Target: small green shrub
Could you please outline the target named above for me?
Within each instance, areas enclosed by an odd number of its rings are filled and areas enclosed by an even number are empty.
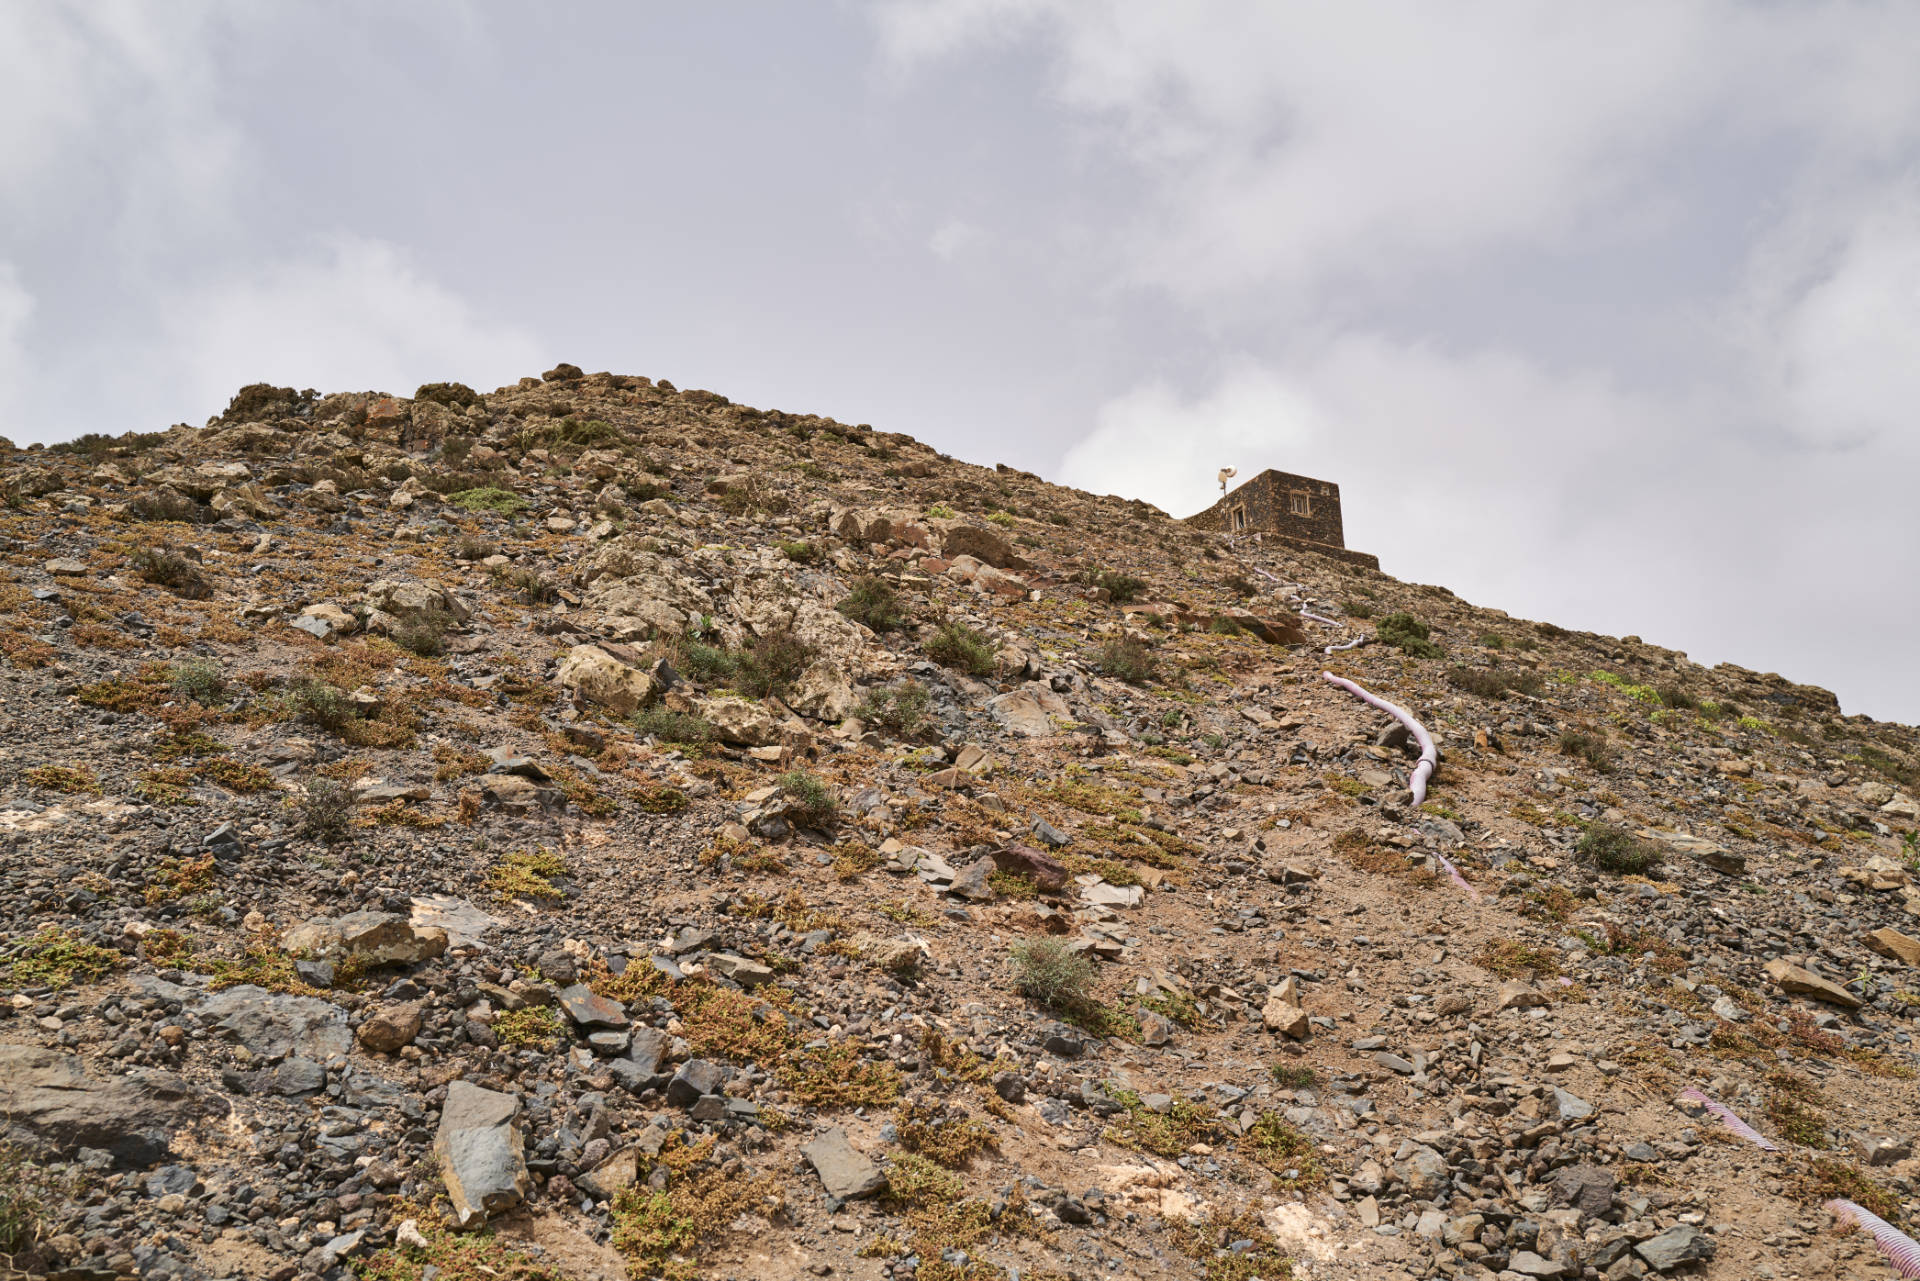
[[[163,587],[184,599],[205,600],[213,595],[214,586],[199,565],[181,555],[162,548],[147,547],[136,550],[130,558],[133,568],[146,581]]]
[[[1572,729],[1563,731],[1558,741],[1558,748],[1562,754],[1583,760],[1599,773],[1610,773],[1614,767],[1612,753],[1604,737]]]
[[[699,716],[675,711],[657,705],[636,711],[629,720],[638,735],[681,746],[703,746],[715,740],[717,732],[712,724]]]
[[[708,685],[725,683],[732,680],[737,670],[737,661],[723,647],[688,638],[679,649],[677,666],[682,674],[699,684]]]
[[[839,815],[837,801],[827,784],[816,776],[804,770],[793,770],[781,775],[776,782],[788,804],[788,818],[795,826],[823,830],[829,830]]]
[[[1622,828],[1610,824],[1594,823],[1587,828],[1576,848],[1578,855],[1603,871],[1618,875],[1644,875],[1662,863],[1663,855],[1657,847]]]
[[[1138,599],[1144,592],[1148,584],[1140,577],[1105,569],[1082,573],[1081,579],[1086,585],[1107,589],[1112,604],[1126,604]]]
[[[898,685],[869,691],[854,709],[854,716],[867,725],[878,727],[899,738],[915,738],[926,728],[930,696],[926,687],[908,678]]]
[[[351,789],[332,779],[317,779],[308,786],[307,795],[299,802],[300,832],[328,844],[337,843],[350,835],[354,805]]]
[[[346,693],[337,687],[312,678],[296,681],[289,689],[286,700],[288,705],[298,716],[332,732],[339,732],[359,717],[359,711],[349,699]]]
[[[428,610],[403,620],[393,631],[392,638],[399,646],[420,657],[436,657],[444,654],[446,647],[445,635],[453,622],[452,616],[440,610]]]
[[[1356,598],[1342,602],[1342,610],[1346,616],[1364,620],[1373,618],[1375,611],[1375,605],[1364,599]]]
[[[213,514],[210,508],[202,506],[191,498],[170,489],[162,488],[135,495],[129,502],[129,513],[141,521],[198,524],[209,522]]]
[[[1059,939],[1040,937],[1016,942],[1009,950],[1016,988],[1023,994],[1053,1009],[1070,1011],[1085,1008],[1090,1002],[1096,971],[1094,962],[1085,954],[1075,950]]]
[[[1699,705],[1694,696],[1683,688],[1675,684],[1666,684],[1656,688],[1656,693],[1660,701],[1669,708],[1682,709],[1694,709]]]
[[[1537,696],[1544,686],[1538,674],[1526,670],[1454,666],[1448,670],[1446,678],[1453,687],[1485,698],[1504,698],[1511,690]]]
[[[1130,638],[1108,640],[1095,652],[1094,665],[1102,673],[1135,685],[1142,684],[1153,678],[1156,673],[1156,664],[1151,651],[1140,641]]]
[[[1408,612],[1398,611],[1384,616],[1376,625],[1376,638],[1383,644],[1397,648],[1409,656],[1420,658],[1433,658],[1441,656],[1442,650],[1429,639],[1429,627],[1423,622]]]
[[[849,595],[835,607],[840,613],[878,633],[900,630],[908,620],[899,595],[882,579],[870,576],[857,579]]]
[[[813,564],[819,560],[821,554],[817,545],[809,541],[783,541],[778,544],[779,551],[787,560],[800,564]]]
[[[754,637],[745,650],[734,657],[735,676],[738,686],[747,693],[760,698],[782,696],[805,670],[813,655],[813,650],[790,631],[784,629]]]
[[[958,669],[974,676],[983,676],[995,671],[995,647],[986,636],[957,622],[943,623],[926,648],[928,657],[941,665]]]

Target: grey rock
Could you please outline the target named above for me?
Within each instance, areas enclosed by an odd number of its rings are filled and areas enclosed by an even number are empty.
[[[1581,1163],[1564,1167],[1554,1172],[1552,1181],[1554,1200],[1578,1210],[1589,1218],[1598,1218],[1610,1210],[1617,1179],[1609,1172],[1593,1164]]]
[[[724,1120],[728,1114],[726,1096],[715,1094],[705,1094],[698,1098],[688,1112],[692,1120],[706,1122]]]
[[[1065,1024],[1049,1024],[1044,1031],[1042,1045],[1047,1052],[1064,1058],[1077,1058],[1084,1052],[1085,1040],[1076,1032]]]
[[[613,1153],[591,1171],[578,1177],[575,1182],[597,1201],[610,1201],[622,1191],[634,1185],[638,1180],[642,1153],[636,1147],[629,1147]]]
[[[1140,1017],[1141,1037],[1142,1043],[1150,1047],[1156,1047],[1168,1044],[1173,1040],[1177,1027],[1172,1020],[1155,1011],[1148,1010],[1141,1013]]]
[[[1026,1096],[1027,1084],[1024,1078],[1020,1074],[1010,1071],[1003,1071],[993,1076],[991,1084],[996,1094],[1008,1103],[1017,1105],[1023,1102]]]
[[[348,1054],[352,1041],[345,1010],[321,999],[273,993],[255,985],[240,985],[208,996],[197,1008],[201,1016],[261,1058],[276,1059],[290,1054],[321,1061]]]
[[[1670,1272],[1687,1263],[1706,1261],[1712,1259],[1717,1249],[1717,1243],[1709,1236],[1697,1228],[1685,1225],[1676,1225],[1635,1246],[1634,1251],[1650,1267],[1659,1272]]]
[[[1070,838],[1043,818],[1035,817],[1031,833],[1040,841],[1055,848],[1063,847],[1069,843]]]
[[[719,1093],[730,1072],[725,1066],[703,1059],[692,1059],[684,1063],[668,1084],[666,1093],[667,1101],[674,1106],[690,1108],[704,1095]]]
[[[839,1200],[861,1199],[876,1194],[886,1186],[886,1176],[875,1163],[854,1149],[842,1127],[832,1127],[801,1148],[801,1152],[813,1167],[828,1195]]]
[[[458,1080],[450,1083],[434,1148],[459,1227],[467,1228],[479,1225],[490,1215],[510,1209],[523,1201],[532,1186],[523,1153],[523,1136],[517,1123],[518,1101],[512,1097]]]
[[[1566,1265],[1527,1250],[1520,1250],[1513,1254],[1508,1264],[1508,1270],[1524,1277],[1542,1278],[1548,1281],[1566,1276],[1568,1272]]]
[[[1562,1121],[1581,1119],[1591,1115],[1594,1109],[1592,1104],[1560,1088],[1555,1088],[1553,1094],[1558,1116]]]
[[[584,1027],[598,1027],[622,1029],[628,1026],[630,1021],[624,1008],[618,1003],[595,993],[586,984],[576,984],[560,991],[557,996],[560,1007],[573,1022]]]
[[[997,895],[988,882],[989,875],[996,870],[996,864],[991,857],[983,857],[967,867],[958,871],[948,888],[948,892],[971,901],[984,902],[992,901]]]
[[[449,944],[447,932],[430,926],[416,926],[411,920],[396,913],[361,911],[334,918],[315,918],[287,932],[282,941],[286,951],[319,959],[337,960],[352,958],[371,965],[409,965],[443,955]]]
[[[1450,1171],[1443,1157],[1430,1147],[1418,1146],[1403,1159],[1395,1162],[1395,1170],[1411,1195],[1419,1200],[1433,1200],[1442,1195],[1450,1184]]]
[[[469,946],[479,943],[490,929],[500,926],[504,922],[465,900],[449,896],[430,895],[414,897],[411,901],[411,924],[420,929],[437,929],[445,932],[451,946]]]
[[[751,959],[730,955],[716,955],[708,958],[708,968],[714,972],[737,983],[743,988],[752,988],[772,980],[776,976],[771,968]]]
[[[170,1073],[142,1072],[111,1078],[88,1077],[79,1058],[32,1046],[0,1042],[0,1125],[11,1140],[64,1155],[86,1148],[102,1150],[123,1166],[145,1167],[167,1156],[171,1134],[198,1119],[224,1117],[231,1108],[222,1097],[201,1093]]]

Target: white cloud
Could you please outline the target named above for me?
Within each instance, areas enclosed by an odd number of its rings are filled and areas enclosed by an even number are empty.
[[[542,344],[524,327],[485,320],[461,296],[420,274],[401,248],[375,240],[341,236],[324,242],[310,255],[234,274],[194,296],[178,309],[170,326],[169,345],[180,361],[183,393],[212,413],[243,383],[266,381],[327,390],[376,389],[407,395],[422,381],[459,380],[487,389],[541,367]]]
[[[1677,165],[1710,169],[1755,138],[1817,150],[1824,166],[1870,166],[1903,153],[1920,131],[1920,79],[1901,71],[1897,53],[1920,42],[1920,10],[1896,5],[1750,6],[1727,0],[1680,5],[1658,0],[1546,8],[1510,0],[1438,6],[1419,0],[1361,0],[1336,6],[1276,5],[1266,0],[1211,0],[1205,3],[954,0],[908,0],[875,9],[884,55],[897,72],[980,45],[1036,37],[1053,55],[1058,100],[1094,123],[1155,185],[1146,210],[1125,233],[1122,255],[1139,279],[1199,302],[1260,291],[1266,308],[1307,302],[1272,292],[1390,281],[1406,271],[1451,266],[1461,255],[1531,246],[1565,249],[1644,234],[1671,214],[1662,192]]]
[[[947,220],[938,226],[928,239],[928,250],[943,261],[951,261],[978,242],[982,234],[979,228],[965,221],[956,218]]]
[[[0,435],[22,444],[28,439],[22,415],[27,405],[24,390],[27,385],[29,364],[26,342],[27,327],[33,311],[34,299],[20,283],[14,265],[0,260]]]

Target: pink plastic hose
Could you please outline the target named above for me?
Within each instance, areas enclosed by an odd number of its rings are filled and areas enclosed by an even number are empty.
[[[1415,808],[1424,803],[1427,784],[1437,768],[1438,759],[1436,747],[1429,733],[1409,712],[1396,704],[1378,697],[1356,683],[1323,671],[1323,679],[1353,695],[1369,705],[1388,714],[1408,729],[1421,748],[1419,760],[1409,780],[1409,786]]]
[[[1299,616],[1313,621],[1336,627],[1344,626],[1339,622],[1307,611],[1302,609]]]

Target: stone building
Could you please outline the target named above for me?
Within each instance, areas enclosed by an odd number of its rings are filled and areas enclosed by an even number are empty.
[[[1187,518],[1186,523],[1211,531],[1231,533],[1258,532],[1277,534],[1338,547],[1345,547],[1338,484],[1267,469],[1223,496],[1213,507]]]
[[[1345,550],[1339,486],[1334,483],[1267,469],[1245,481],[1208,509],[1187,518],[1185,523],[1204,530],[1232,534],[1256,534],[1284,539],[1342,559],[1378,569],[1378,561],[1373,555]]]

